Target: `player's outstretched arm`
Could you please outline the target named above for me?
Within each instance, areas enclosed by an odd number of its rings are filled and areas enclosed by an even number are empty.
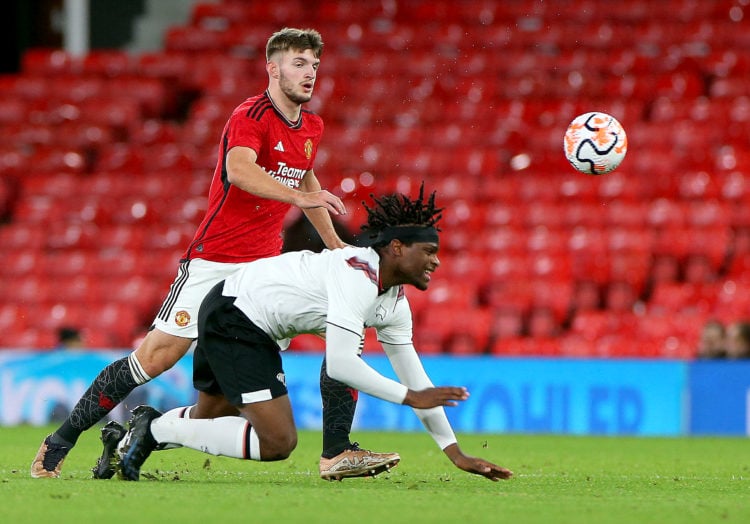
[[[459,445],[455,443],[446,447],[443,451],[458,468],[470,473],[481,475],[492,481],[497,481],[503,479],[510,479],[513,475],[512,471],[494,464],[483,459],[466,455],[460,450]]]

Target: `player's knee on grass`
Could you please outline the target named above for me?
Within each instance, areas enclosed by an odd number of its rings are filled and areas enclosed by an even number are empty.
[[[297,435],[296,431],[273,431],[273,432],[258,433],[261,457],[263,461],[274,461],[283,460],[289,457],[297,445]]]

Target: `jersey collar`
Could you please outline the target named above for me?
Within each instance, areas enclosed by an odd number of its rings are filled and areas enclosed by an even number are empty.
[[[277,106],[267,89],[264,94],[270,101],[275,112],[286,124],[286,125],[292,129],[299,129],[302,125],[302,119],[303,111],[300,111],[300,117],[296,121],[292,121],[287,118],[284,114]]]

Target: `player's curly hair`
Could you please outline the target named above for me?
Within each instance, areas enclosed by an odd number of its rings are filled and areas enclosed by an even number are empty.
[[[392,194],[381,197],[370,195],[375,205],[371,208],[363,201],[362,203],[368,214],[368,222],[360,227],[372,239],[376,239],[387,229],[407,226],[427,228],[432,228],[436,231],[440,231],[436,224],[442,217],[443,208],[436,207],[434,190],[426,199],[424,193],[424,182],[421,183],[418,198],[413,200],[403,194]],[[386,243],[375,240],[373,247]]]

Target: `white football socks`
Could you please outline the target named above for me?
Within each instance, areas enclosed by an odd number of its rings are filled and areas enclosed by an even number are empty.
[[[173,416],[167,417],[163,416],[153,420],[151,424],[151,432],[156,441],[160,443],[176,444],[214,455],[245,459],[260,460],[260,454],[259,443],[257,435],[247,420],[241,417],[232,416],[213,419],[186,419]]]
[[[179,418],[190,419],[190,413],[194,406],[191,406],[184,407],[186,406],[175,408],[164,413],[160,418]]]

